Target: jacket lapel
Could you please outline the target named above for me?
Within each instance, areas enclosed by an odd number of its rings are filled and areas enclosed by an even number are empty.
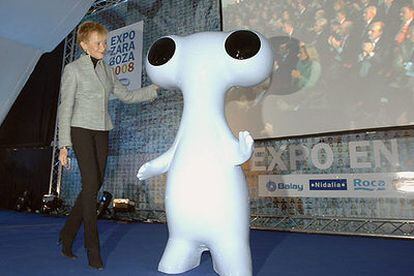
[[[102,67],[102,61],[99,61],[96,67],[96,70],[93,65],[93,64],[89,55],[85,55],[80,58],[82,62],[82,66],[87,69],[88,74],[90,74],[92,78],[95,78],[97,82],[98,83],[105,89],[105,75],[102,75],[99,71],[101,71],[102,70],[98,69]],[[98,73],[98,71],[99,72],[99,76]]]

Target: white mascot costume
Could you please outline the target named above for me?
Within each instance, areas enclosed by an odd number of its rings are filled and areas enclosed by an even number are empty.
[[[165,201],[169,235],[169,239],[158,267],[159,271],[170,274],[181,273],[199,266],[202,252],[210,250],[213,261],[214,269],[219,275],[246,276],[252,275],[251,256],[249,242],[249,218],[250,214],[248,190],[241,165],[250,158],[253,150],[253,139],[247,131],[240,132],[237,140],[226,123],[224,108],[225,94],[233,86],[241,86],[245,87],[257,85],[270,75],[273,63],[273,56],[270,44],[260,33],[243,30],[228,33],[222,32],[207,32],[193,34],[185,37],[177,36],[169,36],[161,38],[152,45],[146,59],[146,69],[149,76],[154,83],[166,89],[178,88],[183,92],[184,108],[180,126],[174,142],[169,150],[157,158],[144,164],[138,171],[137,177],[142,180],[168,172]]]

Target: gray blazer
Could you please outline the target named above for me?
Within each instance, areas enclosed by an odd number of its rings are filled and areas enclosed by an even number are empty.
[[[113,128],[112,122],[108,110],[108,106],[109,96],[111,92],[122,101],[128,103],[135,103],[154,99],[157,95],[156,86],[152,85],[132,91],[128,91],[126,87],[120,83],[110,66],[103,61],[98,61],[95,69],[89,55],[85,55],[66,65],[62,76],[60,92],[60,103],[58,109],[59,143],[59,147],[68,147],[72,146],[70,134],[70,127],[72,126],[95,130],[109,130]]]

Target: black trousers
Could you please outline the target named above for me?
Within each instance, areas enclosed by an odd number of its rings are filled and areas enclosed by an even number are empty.
[[[69,216],[60,234],[62,238],[73,242],[82,223],[84,224],[84,234],[85,248],[95,251],[100,249],[97,225],[97,193],[101,187],[103,182],[105,171],[106,162],[108,154],[108,135],[109,131],[99,131],[75,127],[71,127],[71,137],[74,151],[79,165],[82,182],[82,189],[78,196]]]

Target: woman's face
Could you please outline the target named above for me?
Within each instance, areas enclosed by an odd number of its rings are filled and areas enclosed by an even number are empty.
[[[95,31],[96,32],[91,32],[85,41],[81,41],[80,45],[84,50],[86,53],[93,57],[97,59],[103,59],[104,56],[106,51],[107,45],[107,36],[106,34],[102,34]]]

